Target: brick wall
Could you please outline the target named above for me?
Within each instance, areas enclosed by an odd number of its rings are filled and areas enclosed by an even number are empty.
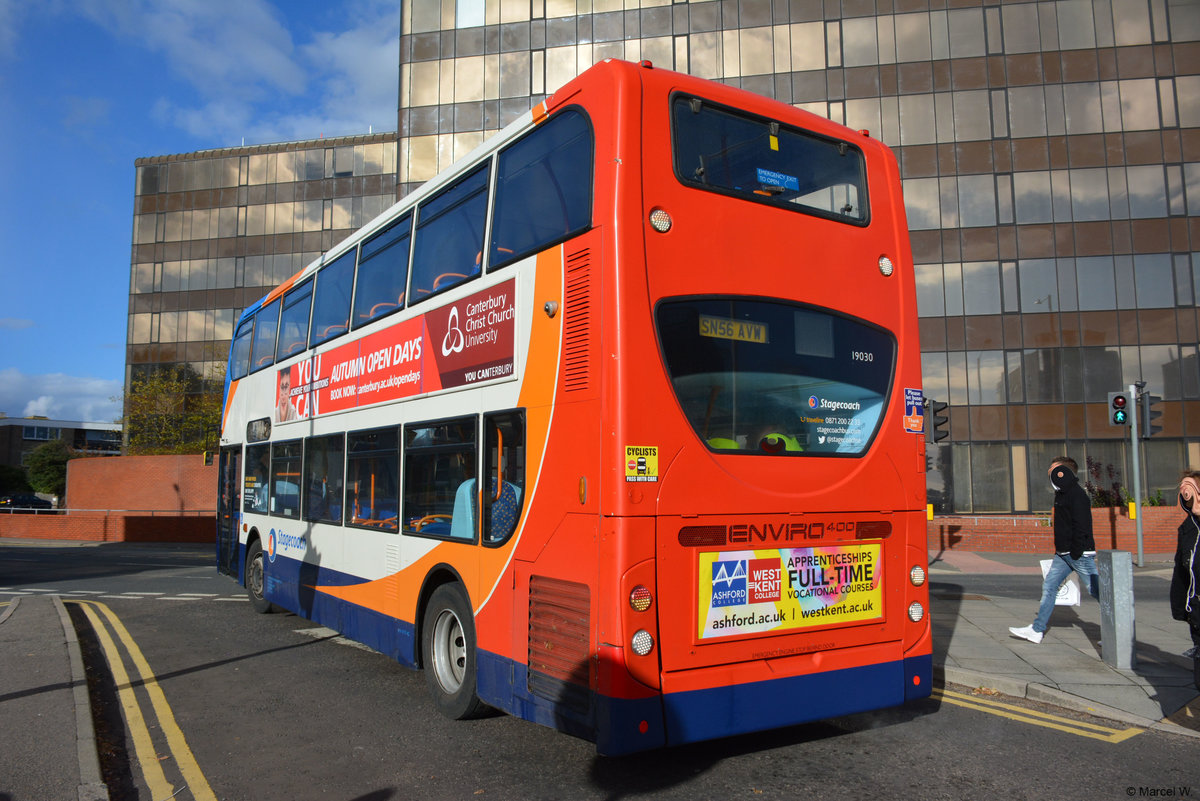
[[[97,541],[214,543],[216,526],[217,466],[204,464],[201,455],[181,456],[135,456],[75,459],[68,462],[67,497],[70,507],[65,513],[43,514],[0,514],[0,537]]]
[[[1035,517],[939,516],[927,525],[928,547],[932,550],[950,550],[1036,553],[1050,552],[1053,548],[1053,535],[1048,516]],[[1093,531],[1097,549],[1137,552],[1136,521],[1129,519],[1126,508],[1093,508]],[[1178,507],[1142,507],[1143,553],[1174,554],[1178,526],[1184,514]]]
[[[75,459],[68,462],[68,503],[72,509],[209,512],[215,509],[217,494],[217,469],[216,464],[205,466],[201,455],[180,456],[131,456]]]

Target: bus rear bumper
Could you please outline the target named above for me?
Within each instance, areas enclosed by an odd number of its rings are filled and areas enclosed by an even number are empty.
[[[678,745],[734,735],[784,727],[851,714],[896,706],[931,695],[932,657],[927,654],[894,661],[719,687],[664,694],[667,745]]]

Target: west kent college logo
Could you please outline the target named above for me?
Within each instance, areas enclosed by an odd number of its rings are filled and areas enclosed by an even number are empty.
[[[712,565],[711,583],[712,587],[712,599],[711,603],[713,607],[736,606],[747,604],[747,585],[746,562],[741,559],[731,561],[715,561]]]
[[[457,305],[451,308],[448,323],[448,327],[441,346],[441,352],[444,357],[448,356],[452,353],[460,353],[464,350],[465,344],[465,338],[459,324],[459,317]]]

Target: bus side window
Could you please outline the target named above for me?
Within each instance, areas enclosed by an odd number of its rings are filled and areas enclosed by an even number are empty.
[[[410,239],[411,213],[373,237],[362,245],[356,281],[354,304],[353,323],[356,327],[403,307],[407,282]]]
[[[251,343],[254,324],[254,318],[250,317],[242,321],[237,330],[231,351],[229,371],[230,378],[235,380],[243,377],[248,374],[250,367]]]
[[[271,446],[268,442],[246,446],[245,474],[243,492],[243,511],[248,513],[267,514],[269,501],[270,459]]]
[[[483,495],[483,540],[485,544],[501,544],[513,535],[521,512],[525,486],[525,432],[523,411],[518,410],[486,415],[484,421],[486,440],[484,454],[485,491]]]
[[[278,299],[255,313],[255,324],[250,363],[251,372],[270,366],[274,361],[276,346],[276,333],[278,327],[280,304]]]
[[[459,182],[443,190],[418,208],[409,303],[415,303],[481,274],[481,258],[486,220],[489,165],[485,163]]]
[[[404,428],[404,533],[474,541],[476,534],[476,517],[471,500],[475,493],[477,418],[471,417],[438,423],[409,425]]]
[[[348,330],[350,311],[350,302],[353,280],[356,252],[352,250],[322,268],[318,273],[314,297],[311,329],[309,333],[309,345],[313,346],[344,333]]]
[[[309,280],[294,288],[284,296],[280,320],[276,361],[281,361],[306,349],[308,338],[308,329],[312,297],[313,281]]]
[[[594,138],[587,117],[574,109],[559,113],[501,153],[498,158],[496,198],[491,242],[490,269],[502,266],[584,230],[591,224]]]
[[[303,484],[304,520],[340,524],[342,520],[344,453],[344,436],[340,434],[308,438],[304,450],[304,479]]]
[[[269,508],[272,515],[298,519],[300,515],[300,487],[303,440],[272,443],[272,449]]]
[[[369,431],[352,432],[347,435],[347,477],[345,499],[345,524],[393,532],[398,531],[398,485],[399,439],[396,427]]]

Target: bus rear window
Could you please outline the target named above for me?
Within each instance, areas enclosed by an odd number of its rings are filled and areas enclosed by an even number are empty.
[[[673,149],[676,175],[683,183],[708,190],[856,224],[867,223],[866,186],[862,151],[848,143],[781,126],[779,122],[726,109],[694,97],[676,95],[672,102]]]
[[[656,312],[658,336],[672,383],[683,412],[699,437],[714,451],[771,456],[852,456],[864,453],[877,432],[890,389],[895,359],[895,342],[890,334],[866,323],[818,309],[785,303],[736,299],[701,299],[660,302]]]

